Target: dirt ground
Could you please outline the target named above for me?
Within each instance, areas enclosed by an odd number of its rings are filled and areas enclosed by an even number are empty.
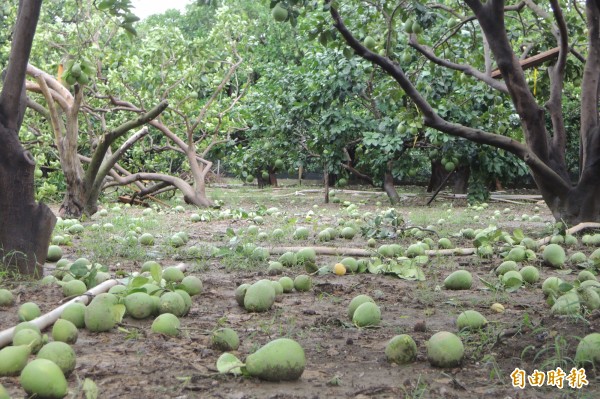
[[[580,389],[527,386],[523,389],[513,387],[510,375],[514,369],[549,371],[559,366],[568,373],[573,365],[572,361],[579,338],[600,329],[599,312],[580,318],[550,316],[541,289],[541,283],[509,293],[487,289],[478,277],[495,282],[493,270],[502,260],[497,254],[493,259],[483,260],[473,256],[453,257],[443,256],[431,257],[424,269],[426,281],[407,281],[391,276],[366,274],[313,276],[313,289],[308,292],[283,294],[283,300],[266,313],[249,313],[237,305],[233,292],[240,283],[250,283],[262,278],[280,278],[266,275],[265,264],[250,266],[238,259],[211,258],[198,261],[186,260],[190,274],[198,275],[204,283],[204,291],[193,299],[193,306],[188,316],[181,319],[183,332],[180,338],[170,338],[150,333],[151,320],[138,321],[126,317],[120,329],[98,334],[80,330],[76,345],[77,367],[69,379],[70,397],[85,397],[79,384],[86,378],[94,379],[100,390],[99,398],[218,398],[237,399],[270,398],[600,398],[600,375],[594,370],[587,370],[588,385]],[[275,383],[217,373],[215,363],[221,353],[209,346],[210,332],[220,326],[229,326],[238,332],[242,345],[234,354],[242,359],[262,345],[276,338],[287,337],[297,340],[306,350],[307,366],[299,381]],[[231,241],[226,229],[239,230],[253,223],[251,219],[234,220],[230,219],[191,223],[188,216],[196,210],[189,208],[183,213],[168,213],[162,217],[156,235],[165,239],[173,231],[185,230],[191,238],[187,246],[209,242],[222,247]],[[59,286],[39,286],[26,281],[9,281],[5,278],[0,284],[16,293],[17,305],[0,309],[0,331],[17,324],[17,308],[20,303],[34,301],[46,312],[58,306],[64,297]],[[289,217],[294,216],[300,224],[314,228],[314,222],[307,222],[304,216],[310,209],[320,216],[319,225],[333,224],[341,215],[341,204],[320,204],[321,194],[311,193],[301,196],[282,196],[275,192],[264,201],[266,206],[278,206]],[[446,369],[432,368],[427,360],[425,343],[434,333],[444,330],[459,334],[465,346],[466,356],[461,367]],[[382,323],[378,328],[358,329],[346,317],[347,305],[358,294],[371,294],[382,310]],[[400,366],[386,362],[384,351],[387,341],[401,333],[411,334],[419,347],[416,363]],[[156,246],[141,257],[132,260],[117,255],[108,262],[111,270],[138,270],[142,261],[158,257],[164,266],[177,264],[179,251],[165,251],[158,238]],[[493,203],[483,212],[474,211],[455,201],[452,211],[470,221],[476,213],[481,219],[470,227],[485,227],[494,210],[510,207],[514,214],[534,214],[534,204]],[[406,202],[397,208],[406,219],[431,217],[429,223],[434,223],[448,208],[449,201],[438,201],[434,208],[423,207],[424,197],[405,197]],[[488,319],[489,325],[480,332],[458,332],[455,323],[456,316],[465,309],[476,309]],[[470,270],[475,277],[473,289],[465,291],[450,291],[439,289],[448,273],[459,268]],[[544,206],[539,205],[542,222],[524,222],[502,219],[498,225],[509,230],[519,227],[536,239],[548,232],[544,222],[552,219]],[[74,236],[73,246],[64,248],[67,258],[95,255]],[[24,397],[17,377],[0,377],[0,381],[14,398]],[[366,240],[358,235],[352,240],[337,239],[324,245],[342,247],[366,248]],[[264,247],[317,245],[312,237],[307,241],[262,242]],[[383,197],[366,197],[359,207],[362,213],[386,208],[374,204]],[[262,230],[271,231],[282,220],[266,216]],[[318,256],[318,265],[332,265],[340,258],[331,256]],[[541,281],[558,271],[537,264],[541,271]],[[507,310],[501,314],[490,311],[490,304],[501,302]],[[414,237],[394,240],[378,240],[380,244],[399,241],[405,249]],[[284,274],[292,277],[305,272],[300,267],[286,268]],[[129,217],[141,217],[141,207],[122,210]],[[359,202],[363,197],[340,193],[344,199]],[[563,275],[566,280],[575,280],[577,269]],[[241,200],[239,205],[250,210],[257,206]],[[470,246],[469,241],[453,238],[459,246]],[[589,255],[591,248],[579,246],[568,251],[582,250]],[[100,218],[94,217],[83,225],[96,224]]]

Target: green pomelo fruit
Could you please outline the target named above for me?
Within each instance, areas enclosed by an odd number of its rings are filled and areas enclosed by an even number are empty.
[[[555,235],[550,238],[550,243],[555,244],[561,244],[565,242],[565,240],[564,236],[560,235]]]
[[[256,247],[252,252],[250,256],[251,259],[257,261],[263,262],[267,260],[269,258],[270,254],[268,250],[266,248],[262,247]]]
[[[184,316],[186,307],[185,302],[181,295],[175,292],[165,292],[160,297],[159,308],[158,310],[160,314],[167,313],[173,314],[178,317]]]
[[[576,252],[570,255],[569,261],[570,263],[576,265],[584,263],[587,261],[587,256],[582,252]]]
[[[111,294],[100,294],[93,299],[89,305],[85,308],[84,319],[86,328],[92,332],[102,332],[111,330],[117,324],[117,319],[114,308],[118,300]]]
[[[329,241],[333,238],[331,238],[331,234],[326,230],[324,230],[320,232],[319,232],[317,236],[317,240],[325,242],[325,241]]]
[[[352,319],[353,323],[358,327],[362,327],[375,326],[379,325],[381,318],[381,312],[379,307],[374,303],[368,301],[358,306],[354,312]]]
[[[185,276],[181,282],[182,287],[190,296],[194,296],[200,294],[203,288],[203,284],[200,278],[192,275],[187,275],[189,276]]]
[[[371,51],[374,50],[377,44],[375,40],[370,36],[366,36],[364,40],[364,46]]]
[[[340,235],[341,237],[345,239],[349,239],[349,240],[353,239],[356,234],[356,230],[352,227],[345,227],[341,230]]]
[[[50,245],[48,249],[48,251],[46,260],[49,262],[56,262],[61,259],[63,255],[62,250],[59,246],[55,245]]]
[[[27,361],[30,354],[30,348],[26,345],[20,345],[18,346],[8,346],[0,350],[0,377],[15,376],[19,374],[27,364]]]
[[[293,238],[299,240],[304,240],[308,238],[309,234],[309,230],[305,227],[298,227],[295,231],[293,235]]]
[[[274,303],[276,292],[270,280],[260,280],[249,286],[244,297],[244,307],[247,311],[254,312],[263,312],[269,310]]]
[[[297,252],[296,256],[298,264],[303,265],[308,272],[312,273],[317,270],[316,263],[316,251],[312,248],[303,248]]]
[[[341,260],[340,263],[344,265],[349,272],[356,273],[358,270],[358,263],[356,259],[351,257],[348,257]]]
[[[162,266],[157,262],[153,260],[149,260],[149,261],[144,262],[141,269],[141,272],[150,272],[152,267],[156,267],[157,266],[161,268],[162,271]]]
[[[577,280],[581,282],[589,280],[593,280],[597,281],[596,275],[594,275],[591,271],[587,270],[582,270],[578,275],[578,276]]]
[[[284,8],[278,3],[272,10],[272,15],[275,21],[279,22],[283,22],[287,19],[288,15],[288,11]]]
[[[28,394],[37,398],[45,398],[47,399],[62,398],[66,396],[68,392],[68,385],[64,375],[59,366],[47,359],[35,359],[25,366],[20,375],[20,383],[22,387]]]
[[[278,228],[276,230],[275,228],[271,234],[271,237],[276,240],[279,240],[285,237],[285,234],[283,230]]]
[[[421,256],[425,254],[425,249],[419,244],[412,244],[407,248],[406,252],[406,256],[412,258],[417,256]]]
[[[507,260],[511,260],[515,262],[523,262],[526,258],[526,251],[525,253],[526,248],[518,246],[511,249],[507,255],[505,259]]]
[[[211,337],[212,345],[219,350],[224,352],[238,350],[240,343],[239,337],[236,331],[230,328],[220,328],[212,333]]]
[[[385,353],[387,360],[392,363],[401,364],[407,364],[415,361],[417,356],[417,347],[415,342],[412,337],[406,334],[400,334],[402,335],[397,335],[390,340],[386,346]]]
[[[11,291],[10,291],[6,289],[0,289],[0,307],[12,306],[14,303],[14,297]]]
[[[438,240],[438,248],[443,249],[450,249],[454,248],[454,246],[451,241],[447,238],[442,238]]]
[[[67,320],[74,324],[78,328],[85,328],[85,311],[86,307],[83,303],[75,302],[66,306],[61,314],[60,318]]]
[[[352,320],[355,312],[358,307],[364,303],[368,302],[375,303],[375,302],[370,296],[363,294],[361,294],[353,298],[348,306],[347,313],[349,319]]]
[[[524,267],[519,271],[522,277],[523,281],[524,281],[530,284],[533,284],[538,282],[540,278],[539,270],[534,266],[530,265]]]
[[[478,247],[477,246],[476,253],[477,255],[482,258],[490,258],[493,256],[494,252],[492,246],[488,244],[484,245],[482,245]]]
[[[369,240],[367,242],[368,247],[373,248],[377,245],[377,241],[373,238],[369,238]]]
[[[596,367],[600,366],[600,333],[591,333],[583,338],[579,343],[577,347],[575,357],[574,359],[576,364],[583,367]]]
[[[444,281],[444,288],[451,290],[466,290],[471,288],[473,280],[472,281],[472,276],[470,272],[466,270],[457,270],[449,275]]]
[[[542,290],[545,296],[550,296],[548,295],[552,294],[556,295],[559,291],[559,287],[563,282],[564,281],[560,278],[555,276],[551,276],[546,279],[542,284]]]
[[[277,302],[281,301],[281,297],[283,293],[283,286],[277,281],[271,281],[272,284],[275,291],[276,299]]]
[[[173,314],[169,313],[163,313],[156,318],[153,322],[151,327],[151,331],[153,332],[175,337],[179,335],[180,331],[180,322],[177,316]]]
[[[238,305],[243,307],[244,305],[244,300],[246,293],[247,290],[250,286],[250,284],[244,283],[237,287],[235,291],[235,298]]]
[[[578,288],[577,292],[581,305],[585,307],[587,310],[592,311],[600,308],[600,297],[594,288]]]
[[[84,227],[81,224],[77,223],[71,226],[67,229],[68,233],[74,235],[82,233],[84,231]]]
[[[69,344],[73,344],[77,342],[78,336],[78,330],[76,326],[71,322],[65,319],[58,319],[54,324],[52,330],[52,337],[54,341],[63,342]]]
[[[180,295],[184,301],[185,306],[183,316],[186,316],[189,312],[191,308],[192,304],[192,300],[190,295],[184,290],[180,289],[176,289],[174,292]]]
[[[185,243],[182,237],[176,234],[176,235],[171,236],[171,237],[169,240],[169,244],[175,248],[177,248],[183,246]]]
[[[461,234],[464,238],[468,239],[472,239],[475,237],[475,233],[474,229],[470,228],[466,228],[466,229],[461,230]]]
[[[520,245],[524,246],[527,250],[528,249],[535,251],[538,249],[538,245],[536,241],[529,237],[526,237],[521,240]]]
[[[80,280],[71,280],[66,283],[62,286],[63,294],[66,297],[80,296],[88,290],[84,282]]]
[[[549,244],[543,249],[542,257],[545,263],[551,266],[556,268],[560,268],[564,265],[566,257],[564,249],[560,245],[556,244]]]
[[[273,276],[282,274],[284,269],[283,270],[283,266],[280,262],[274,261],[270,261],[267,270],[267,274]]]
[[[37,355],[37,359],[46,359],[51,361],[58,365],[65,376],[68,376],[74,369],[76,365],[76,356],[74,351],[70,345],[64,342],[55,341],[48,343],[41,348]]]
[[[168,267],[163,270],[162,277],[165,281],[178,283],[182,281],[183,280],[185,276],[183,272],[183,271],[176,267],[172,266],[171,266],[169,267]]]
[[[574,246],[578,244],[578,238],[572,235],[568,234],[566,236],[565,234],[564,241],[565,245],[570,246]]]
[[[293,252],[286,252],[280,256],[278,260],[281,264],[287,267],[293,266],[297,264],[297,257],[295,253]]]
[[[258,226],[254,225],[252,225],[247,228],[246,233],[249,235],[257,235],[259,231],[259,230]]]
[[[579,297],[575,291],[569,291],[569,292],[559,297],[555,302],[551,309],[551,313],[555,315],[574,315],[579,313],[581,304]]]
[[[151,296],[144,292],[135,292],[128,295],[124,298],[124,303],[128,315],[135,319],[144,319],[152,315],[154,311],[154,302]]]
[[[35,331],[39,334],[41,335],[41,331],[39,327],[35,324],[31,322],[22,322],[15,326],[13,333],[13,335],[20,331],[24,329],[31,329]]]
[[[486,318],[478,312],[474,310],[468,310],[461,313],[457,318],[456,323],[459,330],[467,329],[470,330],[475,330],[480,329],[485,326],[488,322]]]
[[[299,292],[306,292],[310,290],[312,286],[312,279],[307,275],[298,275],[294,280],[294,288]]]
[[[32,329],[23,329],[15,333],[14,333],[12,341],[13,346],[27,345],[30,349],[31,353],[37,353],[43,344],[42,335],[36,331]]]
[[[287,276],[284,276],[279,279],[279,283],[281,284],[284,293],[289,293],[293,291],[294,287],[294,282],[291,278]]]
[[[123,285],[114,285],[116,286],[112,286],[108,291],[108,293],[116,295],[120,294],[127,291],[127,287]]]
[[[2,384],[0,384],[0,399],[10,399],[8,392]]]
[[[146,246],[150,246],[154,245],[155,240],[153,235],[149,233],[143,233],[138,239],[139,243]]]
[[[464,347],[460,338],[451,332],[441,331],[432,336],[427,343],[427,356],[430,363],[433,367],[450,368],[455,367],[461,364],[464,354]]]
[[[19,321],[30,321],[40,316],[41,315],[41,311],[38,305],[32,302],[26,302],[21,305],[18,310],[18,315]]]
[[[378,248],[378,252],[381,256],[386,257],[392,257],[395,255],[394,252],[393,248],[389,245],[385,244],[383,245],[382,245]]]
[[[502,276],[504,274],[509,271],[518,271],[519,267],[515,261],[511,260],[509,260],[502,262],[496,269],[496,273],[498,276]]]
[[[58,281],[58,280],[55,276],[51,275],[46,275],[48,276],[45,276],[39,281],[40,285],[52,285]]]
[[[280,338],[268,343],[246,358],[246,370],[252,376],[269,381],[291,381],[299,379],[303,372],[306,364],[305,354],[303,349],[296,341],[286,338]]]

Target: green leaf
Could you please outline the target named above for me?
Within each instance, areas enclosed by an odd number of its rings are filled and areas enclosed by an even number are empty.
[[[242,373],[241,367],[246,365],[237,358],[237,357],[230,353],[226,352],[221,355],[218,359],[216,365],[218,371],[223,374],[230,373],[237,375],[241,375]]]
[[[512,277],[505,281],[504,280],[504,285],[506,289],[507,292],[513,292],[517,290],[521,287],[522,283],[522,282],[519,278],[515,277]]]
[[[150,281],[147,277],[141,276],[137,276],[132,280],[131,285],[134,288],[138,288],[150,282]]]
[[[112,308],[113,315],[114,319],[117,323],[121,322],[126,311],[126,308],[124,304],[114,304]]]
[[[83,383],[82,389],[85,395],[85,399],[97,399],[99,394],[99,392],[98,388],[96,384],[92,379],[86,378]]]
[[[162,279],[162,269],[160,265],[158,264],[152,264],[150,268],[150,273],[152,277],[155,282],[160,283]]]
[[[513,231],[513,236],[517,242],[519,242],[525,238],[525,236],[522,230],[523,229],[517,229]]]

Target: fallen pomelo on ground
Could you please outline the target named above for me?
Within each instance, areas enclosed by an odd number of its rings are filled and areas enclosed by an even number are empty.
[[[291,381],[299,379],[303,372],[306,365],[304,349],[294,340],[286,338],[280,338],[268,343],[246,358],[245,368],[249,375],[268,381]]]
[[[414,362],[417,356],[417,347],[415,341],[408,334],[402,334],[394,337],[387,343],[385,350],[385,354],[388,361],[397,364],[404,364]]]
[[[30,395],[40,398],[52,399],[56,398],[59,399],[65,397],[68,392],[68,387],[67,382],[63,373],[58,365],[51,361],[46,359],[35,359],[25,366],[20,375],[20,382],[23,389]]]
[[[46,359],[51,361],[58,365],[65,376],[68,376],[74,369],[76,365],[76,357],[75,352],[69,344],[58,341],[50,342],[43,346],[37,354],[37,359]]]
[[[225,327],[227,328],[221,328],[213,332],[211,338],[212,345],[223,352],[237,350],[240,344],[239,336],[235,330]]]
[[[170,313],[163,313],[156,318],[153,322],[151,326],[151,332],[158,333],[174,337],[180,335],[180,322],[178,318],[174,315]]]
[[[29,345],[19,345],[15,346],[8,346],[0,350],[0,377],[11,376],[18,375],[26,365],[29,356],[31,352]]]
[[[458,336],[450,332],[444,331],[440,331],[432,336],[427,343],[427,356],[429,361],[432,366],[444,368],[450,368],[458,366],[461,364],[464,354],[464,347],[462,342]]]

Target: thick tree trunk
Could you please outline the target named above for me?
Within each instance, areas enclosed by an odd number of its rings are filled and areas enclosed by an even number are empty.
[[[448,172],[446,172],[443,166],[439,160],[431,160],[431,174],[428,186],[427,188],[427,192],[432,192],[438,189],[444,180]]]
[[[41,6],[41,0],[22,0],[19,4],[19,10],[16,27],[13,33],[13,42],[4,84],[0,96],[0,263],[23,274],[41,276],[42,272],[41,266],[45,261],[50,237],[56,221],[55,217],[49,208],[43,204],[35,203],[34,182],[35,159],[21,145],[18,136],[26,106],[25,83],[25,73]]]
[[[460,165],[456,170],[456,172],[453,177],[454,181],[453,182],[453,194],[467,194],[468,190],[468,184],[471,171],[470,167],[467,163],[466,165]]]
[[[0,159],[0,221],[0,263],[17,270],[20,274],[42,276],[41,266],[45,261],[47,250],[56,219],[53,213],[46,205],[35,203],[33,176],[35,167],[35,161],[29,152],[15,148],[9,154],[5,147],[5,152]],[[6,134],[4,127],[0,127],[0,135]]]
[[[386,169],[383,182],[383,188],[387,195],[392,205],[398,204],[400,202],[400,198],[394,186],[394,179],[392,173],[392,166],[391,162],[389,162]]]
[[[324,203],[329,203],[329,199],[330,179],[330,175],[326,164],[324,167],[324,174],[323,178],[324,184]]]

